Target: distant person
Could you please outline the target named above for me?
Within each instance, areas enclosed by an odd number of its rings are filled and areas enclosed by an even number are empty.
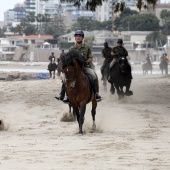
[[[164,61],[169,62],[169,59],[167,53],[163,53],[161,57],[161,61]]]
[[[64,50],[63,48],[59,58],[57,59],[59,64],[59,62],[60,62],[65,55],[66,53],[65,54]]]
[[[54,53],[53,51],[49,57],[49,60],[50,62],[48,66],[48,71],[51,65],[53,60],[55,63],[55,58]]]
[[[149,54],[147,54],[146,61],[148,64],[151,64],[151,58]]]
[[[102,51],[102,56],[104,59],[103,64],[101,68],[101,72],[102,76],[101,80],[105,79],[104,78],[104,69],[106,68],[107,64],[110,64],[113,58],[112,58],[111,54],[112,48],[108,46],[108,44],[106,41],[104,44],[104,47]]]

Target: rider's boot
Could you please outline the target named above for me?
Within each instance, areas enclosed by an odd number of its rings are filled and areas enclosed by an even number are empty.
[[[104,71],[104,66],[102,66],[101,69],[101,76],[102,74],[101,80],[104,80],[104,74],[103,69]]]
[[[67,95],[67,98],[64,100],[62,101],[65,103],[69,103],[69,99]]]
[[[112,83],[112,79],[110,75],[111,71],[111,68],[112,70],[116,62],[116,59],[113,59],[111,63],[110,62],[109,71],[108,82],[111,83]]]
[[[102,80],[104,80],[103,75],[102,73],[101,81]]]
[[[102,100],[102,98],[99,94],[99,91],[98,80],[94,80],[94,83],[93,88],[96,101],[98,102]]]
[[[64,83],[63,83],[61,88],[61,92],[60,92],[59,96],[55,97],[57,99],[63,101],[65,96],[66,88]]]

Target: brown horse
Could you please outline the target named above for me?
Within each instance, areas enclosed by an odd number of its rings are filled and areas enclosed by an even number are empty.
[[[150,62],[151,63],[148,62],[143,64],[142,63],[143,74],[148,74],[149,69],[151,72],[152,75],[152,71],[153,67],[152,69],[152,63]]]
[[[151,58],[148,56],[147,55],[146,61],[143,65],[142,63],[143,74],[148,74],[149,69],[150,70],[152,75],[152,69],[153,69],[151,61]]]
[[[165,74],[168,75],[168,61],[164,60],[162,60],[159,65],[160,69],[162,73],[163,76],[163,70],[165,70]]]
[[[67,91],[71,105],[73,108],[73,112],[74,116],[77,116],[77,120],[79,125],[79,133],[82,134],[83,134],[83,129],[84,117],[86,109],[86,105],[90,102],[92,102],[92,108],[91,112],[93,121],[93,125],[92,127],[93,131],[96,127],[95,123],[95,119],[97,103],[94,97],[94,94],[90,85],[88,78],[84,73],[81,67],[80,60],[78,60],[80,55],[78,51],[73,50],[69,52],[68,52],[63,60],[62,59],[63,65],[63,70],[65,74]]]

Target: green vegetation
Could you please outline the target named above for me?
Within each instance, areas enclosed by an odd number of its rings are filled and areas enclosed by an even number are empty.
[[[73,5],[79,7],[80,7],[82,2],[84,2],[85,1],[86,5],[86,9],[93,11],[95,11],[97,6],[101,6],[104,1],[107,1],[105,0],[89,0],[91,1],[87,0],[89,1],[82,0],[60,0],[61,3],[65,3],[66,2],[75,4]],[[149,4],[153,5],[154,8],[155,4],[156,6],[157,0],[137,0],[137,1],[136,5],[139,10],[141,10],[141,8],[147,8]],[[122,1],[116,1],[116,2],[112,4],[113,8],[114,8],[115,12],[122,11],[125,9],[125,3]],[[47,0],[41,0],[44,1],[49,1]]]
[[[89,31],[98,30],[111,30],[112,22],[110,21],[98,22],[100,21],[95,20],[82,17],[78,18],[76,23],[74,24],[73,24],[72,28],[73,32],[75,30],[85,30]]]
[[[115,27],[115,30],[124,31],[158,31],[160,28],[159,24],[159,20],[155,15],[151,14],[140,14],[135,11],[129,9],[125,9],[118,18],[117,16],[114,23]]]

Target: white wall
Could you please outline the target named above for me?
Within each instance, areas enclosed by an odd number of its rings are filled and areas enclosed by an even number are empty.
[[[0,39],[0,45],[7,45],[5,44],[9,45],[10,44],[9,40],[5,39]]]

